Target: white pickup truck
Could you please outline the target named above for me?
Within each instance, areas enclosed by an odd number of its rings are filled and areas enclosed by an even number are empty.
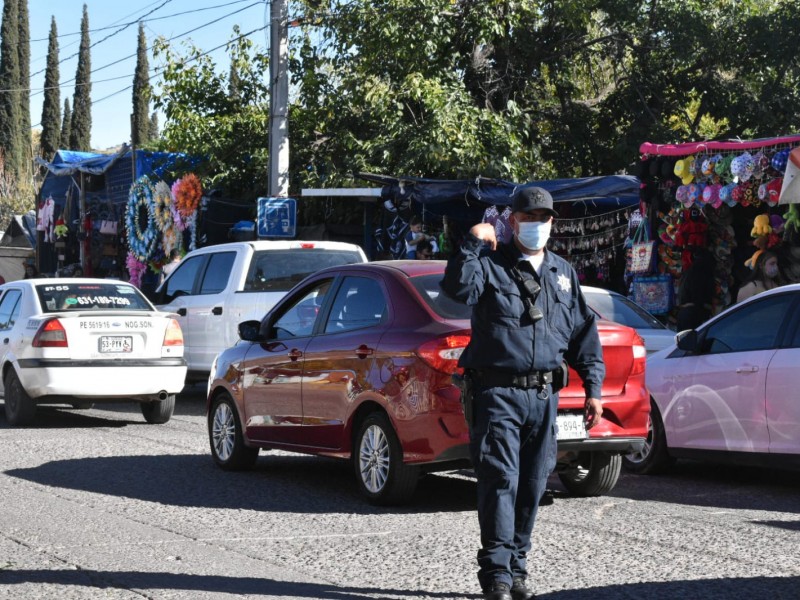
[[[157,289],[151,298],[160,310],[177,314],[183,332],[185,347],[184,356],[188,364],[187,382],[206,380],[215,356],[238,341],[238,323],[248,320],[260,320],[283,295],[305,277],[325,267],[368,261],[360,246],[346,243],[322,241],[249,241],[228,243],[205,247],[188,253],[168,277]]]

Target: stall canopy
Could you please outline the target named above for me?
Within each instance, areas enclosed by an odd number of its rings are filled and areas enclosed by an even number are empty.
[[[638,206],[640,182],[635,176],[619,175],[534,181],[522,184],[502,180],[479,177],[473,180],[442,180],[407,177],[394,177],[364,173],[357,173],[358,178],[382,185],[381,198],[398,206],[420,202],[425,211],[442,216],[479,220],[487,206],[510,206],[513,192],[518,187],[538,186],[550,191],[555,203],[581,203],[603,212],[618,207]]]

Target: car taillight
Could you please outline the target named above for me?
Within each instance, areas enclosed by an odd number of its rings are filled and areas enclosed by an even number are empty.
[[[183,346],[184,342],[181,328],[177,320],[171,318],[166,330],[162,346]]]
[[[66,332],[59,319],[55,318],[46,321],[41,325],[34,337],[32,344],[33,347],[68,347],[68,342]]]
[[[417,353],[426,363],[434,369],[445,373],[453,374],[462,370],[456,365],[464,349],[467,345],[470,339],[469,335],[451,335],[426,342],[419,347]]]
[[[646,357],[647,356],[645,344],[643,338],[636,333],[632,347],[633,355],[633,363],[630,375],[639,375],[645,373]]]

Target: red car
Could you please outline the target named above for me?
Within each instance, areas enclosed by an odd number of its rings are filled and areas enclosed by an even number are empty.
[[[386,504],[408,501],[421,473],[469,466],[468,434],[458,389],[452,380],[459,356],[470,338],[470,308],[448,298],[439,289],[445,266],[444,261],[394,261],[340,266],[322,270],[297,285],[260,321],[246,321],[238,327],[243,341],[219,354],[211,371],[208,394],[208,427],[212,457],[221,468],[234,470],[253,467],[260,449],[280,449],[352,460],[361,492],[373,503]],[[584,391],[577,375],[572,371],[570,385],[560,392],[558,473],[565,486],[575,495],[601,495],[613,488],[619,476],[622,454],[642,449],[647,433],[649,397],[645,387],[645,350],[643,341],[632,328],[601,320],[599,327],[607,371],[603,389],[603,420],[587,434],[583,426]]]

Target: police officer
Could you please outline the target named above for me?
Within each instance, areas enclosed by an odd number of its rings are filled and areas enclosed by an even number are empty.
[[[470,436],[470,451],[477,478],[478,512],[481,535],[478,578],[486,600],[525,600],[536,597],[527,584],[526,556],[531,547],[531,536],[539,504],[556,461],[556,417],[563,359],[581,375],[586,393],[585,418],[587,429],[597,424],[602,414],[601,387],[605,372],[595,318],[582,295],[576,273],[568,262],[545,249],[555,212],[550,192],[538,187],[518,187],[513,196],[510,221],[515,236],[510,244],[498,243],[493,225],[484,222],[473,226],[448,263],[441,286],[448,295],[473,307],[471,340],[458,362],[472,382],[474,392]],[[481,255],[482,246],[487,245],[492,249]]]

